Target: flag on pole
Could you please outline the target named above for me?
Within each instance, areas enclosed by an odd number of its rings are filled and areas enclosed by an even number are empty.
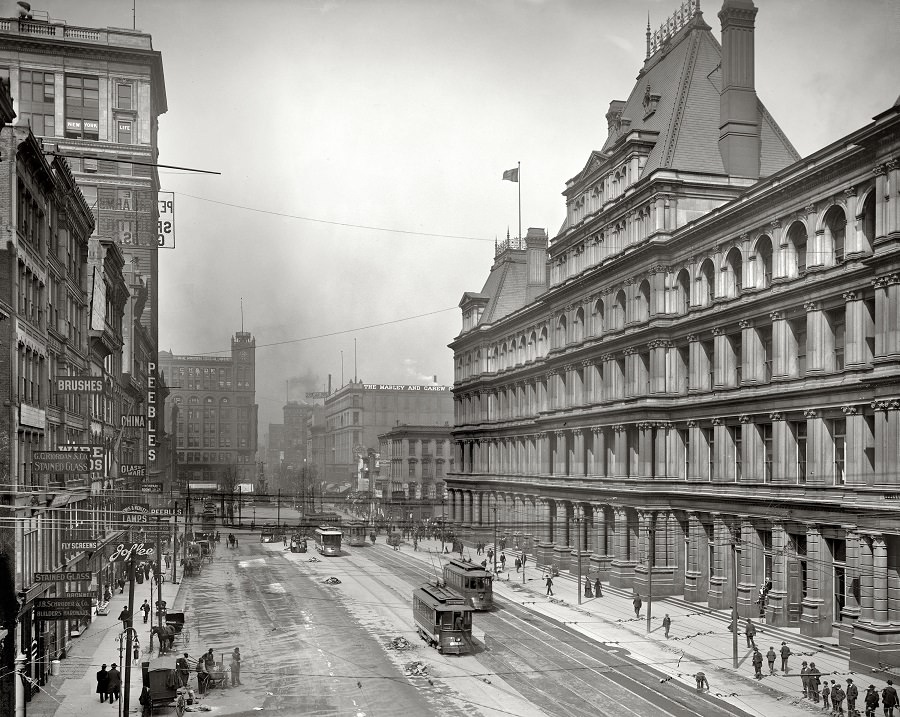
[[[514,168],[509,170],[504,171],[502,176],[502,180],[506,180],[518,183],[519,179],[519,168]]]

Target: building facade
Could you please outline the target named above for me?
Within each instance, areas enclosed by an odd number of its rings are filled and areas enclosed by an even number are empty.
[[[359,382],[351,382],[330,394],[324,401],[325,421],[325,481],[336,486],[349,484],[356,491],[360,474],[361,460],[371,452],[377,452],[380,435],[398,424],[449,426],[453,419],[453,398],[449,387],[436,385],[403,385],[369,384]]]
[[[400,424],[379,436],[379,457],[375,482],[376,497],[380,499],[383,511],[388,518],[407,519],[418,520],[442,515],[442,504],[445,498],[446,477],[453,469],[453,457],[450,425],[416,425]]]
[[[525,536],[539,563],[566,571],[578,553],[604,581],[647,595],[651,570],[653,596],[672,595],[757,617],[759,588],[772,580],[764,615],[768,624],[797,626],[805,635],[834,636],[851,648],[851,668],[900,665],[900,598],[892,588],[900,571],[900,500],[897,451],[900,444],[900,195],[900,105],[891,106],[862,128],[801,161],[755,94],[752,47],[756,11],[751,2],[726,1],[721,10],[722,43],[715,40],[696,3],[689,0],[647,42],[647,57],[629,99],[610,103],[608,139],[565,188],[567,220],[552,242],[539,229],[499,246],[485,289],[462,298],[463,329],[454,342],[456,471],[448,478],[450,518],[464,527],[484,528],[497,508],[500,525]]]
[[[0,19],[0,73],[9,78],[18,125],[28,126],[48,151],[65,157],[75,180],[93,214],[93,240],[114,240],[122,254],[129,293],[122,332],[121,365],[127,399],[141,406],[139,413],[146,415],[152,388],[152,367],[157,351],[158,327],[158,202],[159,180],[156,168],[158,116],[168,111],[161,54],[153,49],[151,36],[136,30],[89,28],[35,18],[24,12],[17,18]],[[142,478],[108,473],[119,458],[108,452],[105,459],[109,479],[127,478],[131,488],[139,489],[141,481],[161,472],[146,445],[137,445],[130,439],[124,444],[129,460],[146,463]]]
[[[232,337],[230,356],[196,355],[179,355],[163,350],[159,355],[159,368],[169,392],[168,401],[176,407],[172,429],[175,446],[177,488],[185,495],[190,488],[192,496],[214,495],[223,499],[236,492],[238,484],[257,484],[257,425],[258,407],[255,400],[255,340],[249,332],[239,331]]]

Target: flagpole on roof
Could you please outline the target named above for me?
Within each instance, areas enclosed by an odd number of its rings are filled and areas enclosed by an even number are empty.
[[[521,161],[517,162],[518,194],[518,217],[519,239],[520,245],[522,240],[521,213]]]

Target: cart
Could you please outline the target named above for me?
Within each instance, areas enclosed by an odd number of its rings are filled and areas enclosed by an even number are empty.
[[[183,567],[184,575],[190,577],[201,574],[201,559],[199,555],[191,555],[183,560]]]
[[[224,663],[214,663],[212,668],[208,669],[209,679],[208,683],[209,689],[220,687],[224,688],[228,686],[228,672],[226,671]]]
[[[200,560],[211,564],[213,560],[213,556],[214,552],[213,547],[213,543],[209,540],[204,539],[197,541],[200,550],[199,554],[200,556]]]
[[[149,663],[145,663],[143,670],[143,688],[140,699],[144,715],[151,715],[156,708],[163,707],[176,706],[178,693],[177,684],[176,670],[172,668],[149,668]]]
[[[402,539],[401,533],[398,531],[394,531],[388,535],[387,541],[388,545],[395,547],[399,547],[401,543]]]

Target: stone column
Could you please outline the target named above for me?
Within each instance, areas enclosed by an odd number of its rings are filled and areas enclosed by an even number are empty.
[[[756,385],[765,383],[767,379],[765,375],[765,356],[762,342],[752,320],[740,319],[742,351],[741,364],[742,385]]]
[[[556,476],[564,476],[567,474],[566,469],[567,445],[567,432],[560,430],[555,431],[556,443],[556,448],[553,473]]]
[[[630,533],[632,528],[628,520],[627,511],[623,508],[615,509],[615,541],[613,557],[610,567],[610,584],[615,587],[629,589],[633,588],[636,547],[631,545],[632,539]]]
[[[775,522],[772,526],[772,541],[773,559],[772,578],[773,586],[768,596],[766,611],[766,621],[768,625],[785,626],[790,625],[790,617],[788,607],[788,592],[787,559],[786,550],[789,542],[787,532],[783,523]]]
[[[807,332],[806,365],[807,375],[821,375],[834,368],[833,340],[829,342],[830,333],[821,302],[807,302],[803,305],[807,313]],[[830,351],[828,344],[831,344]]]
[[[463,517],[462,515],[463,528],[469,528],[472,524],[472,492],[468,490],[463,492],[462,499]]]
[[[600,577],[601,581],[608,581],[609,577],[610,565],[612,558],[610,545],[607,541],[607,532],[610,527],[607,521],[607,514],[605,508],[602,504],[592,503],[593,515],[593,537],[592,541],[593,551],[590,557],[591,572]]]
[[[791,367],[794,352],[791,347],[790,332],[789,326],[782,312],[774,311],[769,313],[772,321],[772,380],[789,378],[793,375]]]
[[[583,429],[576,429],[571,433],[573,434],[572,449],[572,458],[570,462],[570,475],[573,477],[582,477],[586,475],[584,455],[585,457],[585,446],[584,433]]]
[[[877,624],[888,624],[888,576],[887,547],[883,535],[874,535],[872,541],[873,567],[873,604],[874,610],[873,621]]]
[[[873,623],[875,618],[874,564],[873,535],[861,535],[859,542],[860,606],[860,622]]]
[[[614,434],[614,458],[615,466],[613,475],[617,477],[626,477],[628,474],[628,459],[626,425],[618,424],[612,427]]]
[[[814,485],[834,485],[834,445],[824,420],[816,409],[808,409],[803,412],[807,423],[807,470],[806,483]]]
[[[757,425],[753,423],[750,416],[743,414],[739,418],[741,433],[743,456],[743,460],[741,482],[765,482],[765,448]]]
[[[691,334],[686,337],[689,343],[689,362],[688,393],[695,393],[707,391],[708,375],[708,371],[707,360],[698,334]]]
[[[568,570],[571,562],[571,553],[574,540],[574,506],[568,501],[556,500],[556,528],[553,562],[554,568],[560,572]]]
[[[794,440],[791,434],[789,426],[780,412],[774,412],[769,415],[772,424],[773,468],[772,483],[796,483],[796,468],[793,461],[796,454],[794,446]]]
[[[654,424],[650,422],[642,422],[637,424],[638,436],[638,467],[639,477],[644,478],[653,478],[654,474],[653,438]]]
[[[735,385],[736,367],[734,358],[728,345],[728,337],[723,328],[717,327],[712,329],[714,349],[713,368],[713,389],[718,390]]]
[[[704,568],[707,542],[706,533],[698,513],[694,512],[688,512],[688,554],[684,572],[685,578],[684,599],[689,602],[703,602],[707,601],[708,585],[708,573]]]
[[[817,525],[807,525],[807,594],[802,600],[802,610],[800,628],[803,635],[820,637],[832,635],[832,580],[833,564],[832,557]]]
[[[855,259],[865,255],[864,242],[860,225],[860,221],[857,215],[857,191],[855,187],[851,187],[844,190],[843,194],[845,199],[846,212],[845,246],[844,253],[845,259]]]
[[[668,366],[667,356],[674,346],[673,341],[663,340],[655,340],[648,343],[650,351],[650,378],[649,383],[650,389],[650,395],[667,394],[670,390],[669,386],[672,385],[668,379]]]
[[[897,360],[900,356],[900,286],[897,273],[879,277],[872,282],[875,288],[876,309],[875,358]]]
[[[842,294],[845,301],[845,339],[844,364],[846,369],[863,368],[871,365],[867,343],[867,333],[870,321],[861,292],[853,291],[847,291]]]
[[[655,462],[654,471],[654,475],[659,478],[673,477],[673,474],[669,472],[669,459],[668,452],[669,434],[673,432],[673,427],[671,423],[667,422],[656,422],[654,428],[653,443],[654,441],[654,458]]]
[[[472,521],[475,526],[483,526],[482,500],[483,494],[480,490],[473,493],[473,510]]]
[[[715,568],[710,570],[709,607],[715,609],[724,609],[733,607],[732,590],[732,581],[737,579],[732,570],[731,546],[734,539],[731,527],[723,515],[714,516]]]
[[[856,597],[859,593],[860,565],[860,536],[854,526],[845,526],[846,554],[846,568],[845,572],[846,590],[846,601],[841,613],[844,622],[849,624],[858,620],[860,616],[860,604]],[[840,645],[845,646],[850,644],[850,633],[842,630],[839,634]]]
[[[536,522],[539,527],[538,534],[539,538],[536,553],[536,558],[537,564],[543,568],[548,568],[552,566],[553,546],[552,540],[551,511],[551,501],[546,498],[536,498],[535,505],[537,516]]]

